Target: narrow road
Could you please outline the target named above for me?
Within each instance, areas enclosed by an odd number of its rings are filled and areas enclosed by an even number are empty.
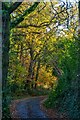
[[[20,102],[15,103],[15,105],[16,103],[15,108],[17,112],[17,116],[22,120],[22,119],[33,118],[47,118],[45,119],[49,120],[46,114],[46,113],[43,112],[40,108],[40,103],[43,98],[44,97],[32,97],[24,100],[18,101]],[[15,116],[14,117],[15,119]]]

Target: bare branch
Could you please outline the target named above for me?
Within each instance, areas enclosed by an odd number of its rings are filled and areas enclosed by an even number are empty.
[[[44,5],[39,11],[38,9],[38,13],[43,10],[46,6],[45,2],[44,1]]]
[[[32,27],[37,27],[38,28],[43,27],[41,25],[29,24],[28,25],[16,26],[16,28],[26,28],[31,26]]]

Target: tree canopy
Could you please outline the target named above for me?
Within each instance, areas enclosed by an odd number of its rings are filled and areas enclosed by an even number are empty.
[[[55,0],[57,1],[43,2],[9,2],[11,3],[3,2],[2,5],[2,18],[3,16],[2,23],[2,38],[3,36],[2,47],[3,53],[2,62],[3,70],[2,68],[3,74],[2,78],[3,80],[3,118],[7,118],[7,113],[4,112],[9,111],[6,109],[10,106],[6,107],[8,102],[9,105],[9,100],[8,96],[11,97],[20,96],[24,94],[37,95],[48,94],[48,91],[50,91],[48,99],[44,103],[46,107],[58,108],[58,110],[62,112],[66,112],[69,117],[78,118],[80,117],[79,106],[80,105],[78,100],[79,98],[78,93],[79,85],[77,88],[79,77],[77,80],[76,76],[79,75],[79,68],[78,70],[79,63],[79,59],[76,58],[79,57],[79,50],[80,46],[78,40],[79,38],[76,33],[76,30],[79,24],[78,17],[78,3],[65,2]]]

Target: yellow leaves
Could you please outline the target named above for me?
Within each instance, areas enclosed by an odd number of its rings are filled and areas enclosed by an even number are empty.
[[[30,58],[28,56],[27,59],[25,61],[26,64],[29,65],[29,62]]]
[[[18,48],[18,46],[19,45],[15,44],[15,48]]]
[[[72,27],[70,30],[71,33],[74,33],[74,29]]]
[[[73,33],[69,34],[69,37],[67,37],[71,39],[73,37]]]
[[[39,72],[39,82],[41,82],[42,83],[44,87],[49,87],[49,85],[54,84],[56,83],[54,82],[58,79],[54,76],[52,76],[52,70],[50,69],[47,71],[45,66],[41,66],[41,68]]]
[[[75,32],[73,28],[71,28],[68,33],[68,39],[74,38],[73,37],[74,32]]]
[[[52,43],[56,42],[56,37],[52,36],[54,37],[51,37],[51,41]]]
[[[74,28],[70,28],[69,30],[65,30],[65,29],[61,32],[64,32],[64,36],[61,36],[68,39],[72,39],[75,32]]]

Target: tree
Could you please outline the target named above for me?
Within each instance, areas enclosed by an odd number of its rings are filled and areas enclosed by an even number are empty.
[[[76,53],[71,55],[71,58],[72,56],[73,60],[71,60],[75,62],[72,64],[75,64],[75,72],[74,69],[71,71],[72,65],[70,68],[71,73],[70,73],[69,77],[73,72],[74,70],[74,75],[75,75],[73,80],[73,74],[72,77],[70,79],[71,83],[70,81],[71,85],[70,88],[67,92],[67,95],[65,92],[62,102],[63,102],[61,106],[62,107],[63,105],[63,109],[68,111],[67,114],[74,119],[75,117],[75,119],[79,119],[80,117],[80,103],[79,99],[80,87],[80,83],[79,85],[80,81],[80,74],[79,76],[80,72],[80,35],[79,37],[80,33],[80,29],[79,28],[78,31],[78,35],[75,39],[75,46],[74,51],[75,49],[74,53]],[[80,0],[78,3],[78,17],[79,15],[78,27],[80,28]],[[76,59],[74,59],[74,55],[73,57],[74,54]]]
[[[79,28],[78,30],[78,36],[76,37],[74,36],[75,32],[75,27],[72,33],[74,34],[72,36],[70,31],[70,34],[68,33],[71,28],[66,32],[68,36],[64,35],[66,36],[64,37],[61,38],[61,42],[58,45],[59,49],[61,46],[62,50],[62,56],[59,56],[59,60],[60,59],[58,64],[61,68],[63,72],[62,76],[63,77],[59,78],[58,84],[55,90],[53,89],[49,97],[51,98],[49,99],[48,100],[48,107],[50,104],[51,108],[52,106],[55,107],[59,108],[58,110],[62,112],[67,113],[67,117],[71,118],[72,119],[79,119],[80,117],[80,103],[79,99],[80,87],[80,83],[79,85],[80,79],[80,74],[79,76],[80,70],[80,38],[79,33],[80,35],[80,30]],[[79,11],[79,22],[80,20],[80,0],[79,3],[79,8],[77,12]],[[80,23],[78,23],[78,25],[80,29]],[[77,27],[77,23],[76,21],[76,25]],[[64,43],[63,45],[63,41],[64,39]],[[67,39],[65,38],[67,37]],[[60,39],[60,36],[59,37]]]
[[[13,21],[12,22],[10,16],[13,12],[14,11],[22,4],[22,2],[18,2],[7,4],[9,3],[3,2],[2,3],[2,40],[3,38],[2,45],[2,52],[3,50],[2,57],[2,79],[3,89],[2,87],[3,95],[3,117],[5,117],[4,104],[8,104],[6,102],[7,99],[6,98],[7,92],[6,94],[7,84],[7,75],[8,71],[9,59],[9,53],[10,41],[9,37],[10,39],[10,29],[14,28],[16,26],[21,22],[23,21],[25,16],[29,14],[35,10],[39,3],[40,2],[36,2],[31,6],[27,9],[19,16]]]
[[[42,32],[44,32],[44,36],[43,33],[41,35],[43,35],[43,39],[42,37],[40,39],[44,40],[44,43],[42,47],[43,48],[48,37],[47,36],[45,41],[45,36],[51,35],[51,34],[53,30],[55,31],[58,29],[53,29],[58,27],[58,25],[64,23],[64,22],[67,17],[67,10],[63,1],[63,6],[55,7],[52,2],[49,5],[51,6],[47,9],[45,8],[47,4],[43,3],[39,4],[41,5],[37,10],[38,13],[41,13],[39,17],[39,23],[37,18],[36,20],[35,16],[34,17],[32,16],[34,15],[30,16],[31,14],[30,13],[34,12],[34,10],[38,7],[39,3],[40,2],[31,3],[30,6],[25,3],[20,2],[17,2],[13,3],[2,3],[2,8],[3,12],[2,17],[3,17],[2,26],[3,32],[2,30],[3,43],[2,41],[3,57],[2,61],[3,71],[3,98],[6,96],[6,92],[5,91],[7,87],[7,77],[9,61],[9,57],[10,41],[10,33],[14,27],[15,30],[15,26],[17,28],[28,28],[29,31],[28,32],[31,36],[28,37],[32,37],[34,33],[36,34],[37,34],[35,38],[36,39],[38,35]],[[34,40],[33,42],[32,38],[30,42],[27,41],[29,51],[31,59],[29,68],[28,72],[31,78],[33,76],[34,62],[37,59],[39,59],[39,55],[41,54],[41,46],[38,51],[34,52],[33,46],[34,48]],[[29,15],[30,18],[32,17],[35,18],[30,24],[30,19],[29,20],[28,24],[25,25],[24,22],[25,18],[26,20]],[[23,44],[21,44],[20,47],[20,59],[23,63],[22,59],[24,57],[22,56]],[[24,10],[21,10],[20,5],[22,5],[22,4],[26,6],[22,9]],[[38,71],[39,67],[38,66],[36,76],[36,81],[38,76]],[[46,15],[48,12],[48,15],[46,20],[46,16],[43,11],[45,10]],[[31,28],[29,29],[29,27],[35,28],[32,31],[33,33],[30,33],[31,32]],[[4,100],[5,104],[6,102],[6,98],[2,100]],[[65,15],[63,17],[63,14],[65,11]],[[38,14],[36,15],[37,17],[38,15]],[[27,5],[27,10],[26,8]],[[61,19],[61,22],[58,21],[60,21]],[[42,10],[42,14],[41,12]],[[23,25],[22,23],[23,21]],[[41,28],[41,32],[40,30]],[[62,19],[61,18],[62,16]],[[65,16],[65,19],[64,18]],[[39,29],[36,29],[37,28]],[[34,32],[35,31],[37,32]]]

